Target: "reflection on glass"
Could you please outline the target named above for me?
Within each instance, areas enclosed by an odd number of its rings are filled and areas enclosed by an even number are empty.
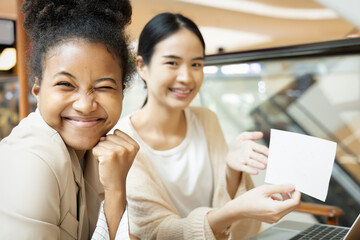
[[[360,57],[347,57],[340,56],[318,59],[288,60],[273,62],[223,65],[220,69],[231,69],[226,72],[222,71],[215,75],[211,74],[205,74],[205,81],[200,94],[202,103],[217,112],[220,118],[229,141],[239,132],[249,130],[261,130],[268,134],[270,127],[299,132],[332,140],[338,142],[339,146],[337,159],[340,163],[344,163],[344,167],[349,170],[360,183],[360,127]],[[255,72],[245,71],[247,66],[255,65],[262,69],[260,74]],[[238,70],[233,68],[237,66]]]
[[[222,69],[214,73],[205,73],[205,81],[199,94],[200,104],[211,109],[217,113],[226,138],[229,143],[239,133],[243,131],[259,130],[265,133],[265,143],[269,142],[270,128],[274,128],[311,135],[338,142],[336,161],[347,173],[353,179],[360,185],[360,56],[346,56],[318,57],[295,59],[289,59],[237,64],[221,64],[207,67]],[[353,198],[349,198],[347,203],[349,208],[357,206]],[[255,66],[256,71],[250,71],[250,66]],[[338,187],[334,187],[335,191],[343,191]]]

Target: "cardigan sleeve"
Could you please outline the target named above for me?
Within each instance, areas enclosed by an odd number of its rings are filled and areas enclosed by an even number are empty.
[[[225,160],[228,152],[228,146],[226,142],[218,119],[215,113],[208,109],[199,107],[192,107],[192,111],[196,114],[204,129],[208,146],[210,158],[214,175],[214,192],[213,196],[212,207],[219,208],[223,206],[231,200],[227,190],[226,171],[226,164]],[[253,219],[245,219],[234,223],[233,223],[230,229],[231,236],[230,237],[234,239],[243,239],[253,235],[260,230],[261,222]],[[235,198],[241,195],[254,187],[253,182],[250,175],[243,172],[241,180],[236,193]]]
[[[130,233],[141,239],[195,239],[215,239],[206,219],[206,214],[212,209],[207,207],[196,208],[185,218],[181,218],[172,203],[163,184],[160,179],[153,166],[149,164],[146,164],[146,160],[140,157],[139,153],[128,175],[127,182],[127,189],[128,209],[130,225]]]

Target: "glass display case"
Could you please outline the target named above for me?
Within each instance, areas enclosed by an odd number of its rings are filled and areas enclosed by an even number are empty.
[[[264,143],[268,145],[270,136],[270,129],[273,128],[315,136],[337,142],[337,152],[326,204],[340,206],[345,211],[345,216],[340,219],[340,225],[348,225],[352,223],[360,211],[360,39],[346,39],[336,41],[317,43],[218,55],[207,56],[204,69],[205,75],[204,83],[194,104],[208,107],[217,113],[228,143],[240,132],[258,130],[265,132]],[[303,194],[303,201],[317,202],[319,201]]]
[[[18,104],[16,96],[18,92],[17,78],[13,77],[7,78],[0,78],[0,140],[9,134],[13,127],[18,124],[19,119],[18,112]]]

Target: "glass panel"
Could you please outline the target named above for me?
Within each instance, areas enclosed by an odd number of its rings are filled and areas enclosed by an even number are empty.
[[[256,63],[248,63],[214,66],[218,69],[216,73],[205,74],[205,80],[200,93],[201,104],[217,112],[226,136],[229,141],[235,137],[237,133],[248,130],[261,130],[268,134],[271,127],[296,132],[300,132],[334,141],[339,143],[337,159],[343,166],[351,172],[360,184],[360,127],[360,56],[338,56],[336,57],[327,57],[316,59],[286,60],[274,62],[268,61]],[[237,71],[230,72],[225,69],[245,68],[246,72]],[[252,66],[256,66],[256,71],[252,71]]]
[[[195,104],[207,107],[217,113],[226,138],[229,143],[239,132],[259,130],[265,133],[264,143],[269,144],[270,127],[279,129],[306,134],[331,140],[338,143],[336,158],[337,169],[344,171],[346,176],[355,181],[355,185],[360,186],[360,55],[342,55],[338,56],[298,58],[277,60],[271,60],[234,64],[215,64],[205,67],[205,80]],[[349,190],[350,194],[346,207],[343,203],[337,203],[338,196],[334,196],[331,204],[341,206],[345,211],[354,207],[359,208],[354,199],[360,200],[357,196],[351,196],[354,191]],[[343,191],[344,185],[332,179],[333,190],[329,190],[328,199],[338,191]],[[337,179],[344,179],[344,174],[340,174]]]

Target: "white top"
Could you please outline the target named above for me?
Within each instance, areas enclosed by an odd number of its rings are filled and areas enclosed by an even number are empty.
[[[184,140],[177,146],[171,149],[162,151],[155,150],[143,141],[134,128],[130,120],[130,114],[126,119],[138,142],[143,151],[148,155],[160,176],[165,186],[172,201],[179,213],[180,217],[186,217],[194,209],[200,207],[210,207],[211,205],[213,190],[213,179],[206,138],[203,128],[196,116],[188,107],[185,112],[187,130]]]

